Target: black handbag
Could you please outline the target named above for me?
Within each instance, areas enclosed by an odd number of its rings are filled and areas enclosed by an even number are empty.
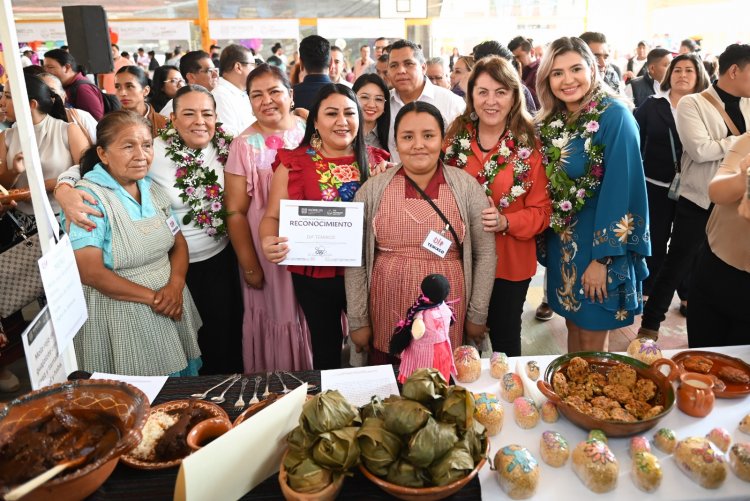
[[[26,225],[21,224],[14,210],[10,210],[0,221],[0,275],[0,318],[5,318],[18,311],[41,296],[44,292],[38,265],[38,260],[43,256],[38,234],[34,224],[32,230]]]

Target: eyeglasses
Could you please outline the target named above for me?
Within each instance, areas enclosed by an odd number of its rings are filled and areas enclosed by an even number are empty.
[[[218,74],[219,70],[218,68],[202,68],[198,70],[198,73],[203,73],[207,74],[214,73]]]
[[[358,100],[363,103],[367,103],[372,102],[379,105],[384,105],[386,101],[384,97],[380,96],[371,96],[367,94],[357,95]]]
[[[165,83],[169,83],[175,85],[179,87],[183,86],[185,83],[184,79],[180,78],[171,78],[173,79],[169,79],[165,80]]]
[[[243,66],[255,64],[252,62],[239,62],[239,64],[243,65]]]

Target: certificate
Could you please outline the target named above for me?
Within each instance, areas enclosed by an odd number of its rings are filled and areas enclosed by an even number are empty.
[[[333,202],[290,200],[281,200],[280,209],[279,236],[288,238],[289,253],[280,264],[287,265],[316,266],[336,266],[354,267],[362,265],[362,251],[364,206],[363,202]]]

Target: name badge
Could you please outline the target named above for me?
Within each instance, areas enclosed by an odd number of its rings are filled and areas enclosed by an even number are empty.
[[[434,231],[430,231],[422,245],[424,248],[438,256],[444,258],[453,242],[442,235]]]
[[[177,234],[180,230],[179,224],[177,222],[174,217],[175,216],[169,216],[166,221],[166,223],[171,232],[173,236]]]

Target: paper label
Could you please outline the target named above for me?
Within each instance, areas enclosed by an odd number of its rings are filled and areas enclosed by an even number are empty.
[[[169,216],[166,221],[166,223],[171,232],[173,236],[177,234],[180,230],[180,226],[179,225],[174,217],[175,216]]]
[[[445,257],[452,243],[449,239],[434,231],[430,231],[422,245],[425,249],[442,258]]]

